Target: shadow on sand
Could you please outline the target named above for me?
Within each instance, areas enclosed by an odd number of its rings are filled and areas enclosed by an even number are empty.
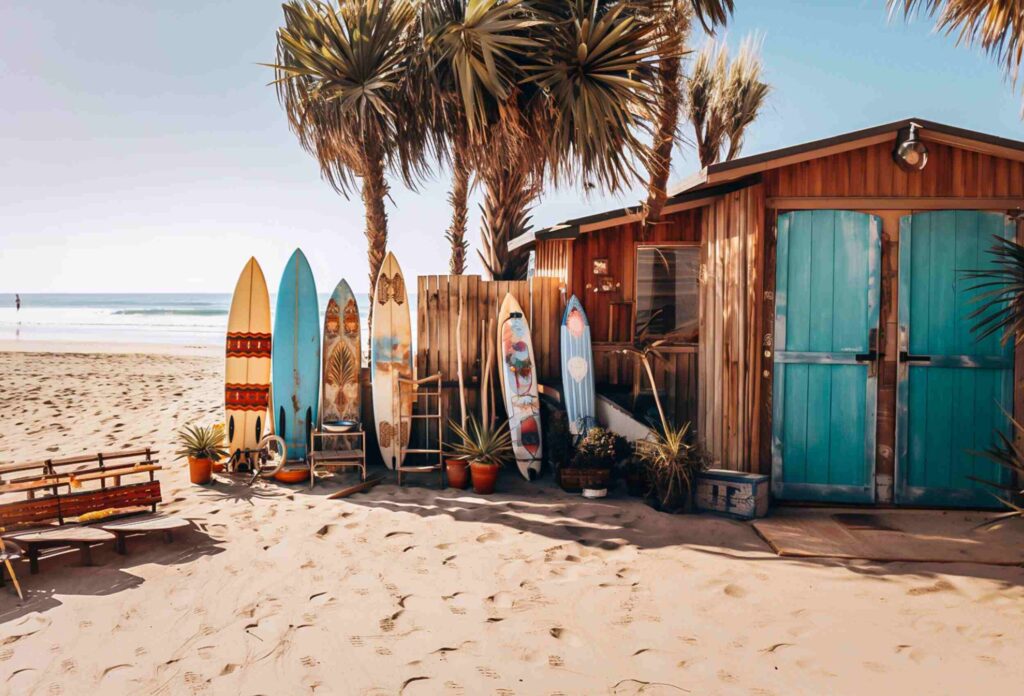
[[[40,560],[40,573],[30,575],[28,562],[24,560],[15,562],[15,571],[18,575],[26,599],[20,602],[9,579],[5,588],[0,589],[0,624],[34,612],[45,612],[61,604],[58,595],[86,595],[101,596],[110,595],[142,585],[145,579],[128,572],[131,568],[147,564],[171,566],[187,564],[201,557],[214,555],[223,551],[216,541],[203,531],[199,522],[192,520],[192,526],[175,531],[173,541],[167,544],[158,533],[128,537],[128,555],[119,555],[114,550],[112,541],[92,547],[92,558],[94,565],[86,567],[79,564],[80,557],[77,550],[56,550],[45,553]]]
[[[584,546],[613,550],[626,546],[647,550],[684,546],[695,552],[757,564],[839,567],[886,583],[892,576],[909,575],[926,578],[943,575],[990,579],[1008,587],[1024,585],[1024,568],[970,562],[876,561],[827,557],[783,557],[775,554],[750,523],[710,514],[671,515],[654,510],[638,499],[621,495],[592,501],[562,491],[550,480],[529,483],[504,475],[497,494],[483,497],[468,491],[411,486],[400,488],[388,481],[369,492],[345,499],[352,505],[426,517],[443,515],[457,521],[499,524],[522,533],[536,534],[561,542],[575,542]],[[337,487],[317,486],[322,489],[328,494]]]

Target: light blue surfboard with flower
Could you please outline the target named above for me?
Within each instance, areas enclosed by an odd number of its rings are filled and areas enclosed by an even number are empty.
[[[586,314],[580,300],[574,294],[568,301],[561,324],[560,337],[563,395],[571,433],[581,435],[596,424],[595,393],[591,333]]]

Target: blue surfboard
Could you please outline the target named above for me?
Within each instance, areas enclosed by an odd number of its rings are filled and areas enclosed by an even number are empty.
[[[313,275],[307,260],[301,250],[296,249],[286,265],[278,291],[274,321],[272,352],[272,386],[275,433],[284,439],[288,449],[288,460],[300,460],[305,458],[310,445],[311,433],[318,423],[320,352],[320,335],[318,301]]]
[[[591,338],[591,332],[584,308],[577,297],[573,295],[567,304],[561,325],[560,338],[563,387],[564,398],[571,434],[583,434],[596,424],[595,395]]]

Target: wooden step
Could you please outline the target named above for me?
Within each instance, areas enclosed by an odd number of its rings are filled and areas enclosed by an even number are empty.
[[[324,450],[312,452],[310,456],[314,461],[343,460],[358,460],[363,458],[364,454],[362,450]]]
[[[399,468],[404,473],[429,473],[438,471],[442,468],[440,465],[430,466],[406,466],[404,465]]]
[[[404,449],[401,451],[405,454],[441,454],[443,450],[437,449]]]

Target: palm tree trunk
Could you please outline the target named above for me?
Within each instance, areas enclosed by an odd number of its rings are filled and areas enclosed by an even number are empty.
[[[648,231],[652,224],[659,222],[667,199],[667,186],[671,168],[671,160],[678,122],[681,99],[681,89],[679,80],[680,68],[680,57],[671,56],[661,60],[659,77],[658,116],[648,188],[648,195],[645,207],[644,232]]]
[[[481,231],[481,250],[479,254],[488,278],[494,280],[514,280],[524,278],[526,269],[526,254],[508,251],[508,241],[528,231],[529,209],[536,195],[536,188],[532,182],[530,172],[523,167],[514,165],[510,167],[503,166],[483,174],[485,194],[482,206],[483,220]]]
[[[449,201],[452,207],[452,217],[451,224],[446,236],[451,246],[450,271],[452,275],[461,275],[465,273],[468,244],[465,238],[467,228],[468,212],[468,196],[471,171],[467,164],[463,144],[456,144],[453,150],[452,169],[452,188],[449,194]]]
[[[387,244],[387,216],[385,208],[385,199],[388,194],[389,188],[386,180],[383,159],[374,153],[368,153],[364,159],[364,167],[362,179],[362,197],[365,209],[366,225],[365,233],[368,245],[369,276],[370,284],[369,295],[370,301],[369,322],[372,327],[374,299],[377,280],[386,252]]]

